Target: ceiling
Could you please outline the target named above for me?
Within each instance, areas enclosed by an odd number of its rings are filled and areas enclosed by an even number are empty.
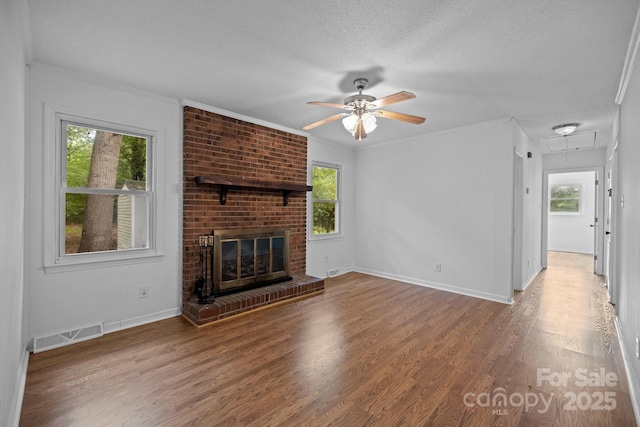
[[[425,124],[417,125],[380,119],[378,129],[359,143],[336,121],[309,131],[312,136],[349,146],[385,142],[501,118],[513,117],[530,137],[549,152],[542,138],[554,135],[550,127],[567,122],[580,122],[579,132],[598,131],[596,146],[604,146],[610,138],[616,107],[614,102],[637,10],[639,0],[544,0],[528,1],[498,0],[349,0],[277,0],[189,0],[28,0],[34,60],[179,99],[188,99],[295,129],[340,112],[330,108],[306,105],[307,101],[341,102],[354,92],[353,79],[364,76],[371,82],[365,92],[378,98],[403,90],[413,92],[417,98],[384,109],[427,117]]]

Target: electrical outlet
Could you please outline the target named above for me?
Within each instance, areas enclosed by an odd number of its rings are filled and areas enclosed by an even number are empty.
[[[149,295],[149,287],[147,286],[141,286],[139,289],[139,298],[147,298]]]
[[[640,358],[640,337],[636,337],[636,356],[639,360]]]
[[[442,265],[440,263],[436,263],[438,264],[435,264],[435,271],[437,272],[441,272],[442,270]]]

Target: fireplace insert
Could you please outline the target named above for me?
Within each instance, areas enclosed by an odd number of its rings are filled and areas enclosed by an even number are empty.
[[[242,229],[214,230],[214,258],[213,277],[214,295],[222,295],[292,279],[289,275],[289,248],[290,230],[285,228],[267,228],[263,229]]]

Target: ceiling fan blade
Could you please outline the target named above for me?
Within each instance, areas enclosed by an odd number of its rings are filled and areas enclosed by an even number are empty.
[[[307,104],[314,105],[323,106],[333,108],[344,109],[349,110],[353,110],[354,108],[353,106],[341,104],[331,103],[327,102],[311,101],[312,102],[307,102]]]
[[[415,124],[419,124],[423,123],[426,119],[422,117],[401,113],[386,111],[378,110],[375,111],[375,115],[383,118],[397,120]]]
[[[402,91],[376,100],[370,103],[374,108],[378,108],[389,105],[399,102],[415,98],[416,97],[413,93]]]
[[[366,133],[362,119],[361,118],[358,122],[357,126],[356,131],[354,134],[356,140],[361,140],[367,137],[367,133]]]
[[[301,128],[303,130],[309,130],[321,125],[343,118],[345,115],[344,113],[340,113],[321,120],[307,125]]]

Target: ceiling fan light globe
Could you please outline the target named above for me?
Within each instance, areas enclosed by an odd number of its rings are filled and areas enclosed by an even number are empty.
[[[569,124],[564,124],[556,126],[553,127],[552,130],[559,135],[563,136],[567,136],[571,134],[576,130],[579,125],[580,124],[574,123],[567,123]]]
[[[361,117],[365,130],[366,133],[371,133],[377,126],[377,121],[375,116],[371,114],[367,113],[363,113]]]
[[[356,114],[351,114],[345,117],[344,117],[342,121],[343,125],[347,131],[353,135],[356,131],[357,129],[357,125],[359,118]]]

